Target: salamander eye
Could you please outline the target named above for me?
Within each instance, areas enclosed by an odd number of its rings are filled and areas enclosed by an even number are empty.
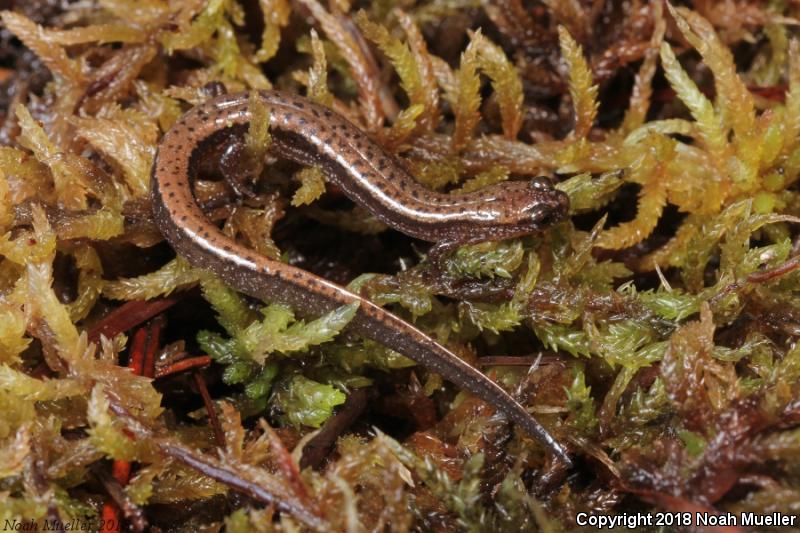
[[[534,216],[533,221],[537,226],[541,227],[545,227],[551,225],[556,219],[552,210],[543,210],[538,211],[538,216]]]
[[[542,191],[549,190],[553,189],[553,183],[548,177],[544,176],[537,176],[530,181],[529,184],[531,188]]]
[[[536,226],[544,226],[548,224],[552,216],[552,211],[548,207],[541,205],[529,208],[527,213],[529,222],[534,224]]]
[[[555,205],[551,203],[543,203],[543,204],[532,206],[527,210],[528,218],[528,224],[538,229],[542,229],[561,221],[566,213],[566,209],[561,207],[562,204]]]

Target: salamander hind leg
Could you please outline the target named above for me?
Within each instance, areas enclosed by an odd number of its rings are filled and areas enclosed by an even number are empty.
[[[255,183],[263,169],[263,165],[253,161],[247,154],[244,142],[239,136],[233,135],[225,141],[225,147],[219,162],[219,168],[225,181],[239,197],[255,198],[256,194]]]

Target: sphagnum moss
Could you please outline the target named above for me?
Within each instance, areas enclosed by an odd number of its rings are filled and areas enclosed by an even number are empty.
[[[3,13],[0,179],[0,521],[37,522],[123,518],[131,527],[260,529],[557,531],[575,528],[577,513],[614,514],[641,511],[797,513],[800,502],[796,471],[800,366],[797,250],[800,161],[800,52],[794,30],[800,8],[788,2],[629,2],[394,2],[209,0],[186,2],[104,0],[96,4],[26,3]],[[464,247],[433,266],[422,247],[347,205],[313,167],[301,168],[267,158],[269,109],[258,109],[241,157],[221,170],[213,161],[201,162],[196,196],[210,217],[257,252],[316,271],[407,317],[513,392],[575,456],[577,466],[565,476],[537,443],[512,429],[488,407],[382,346],[342,333],[355,309],[345,307],[322,317],[304,317],[283,306],[252,301],[171,254],[149,216],[149,171],[160,136],[188,109],[222,87],[230,91],[274,88],[303,93],[358,123],[431,189],[466,192],[501,181],[551,175],[570,196],[573,217],[538,236]],[[316,468],[299,469],[302,446],[311,440],[328,454]],[[358,388],[361,402],[344,402]]]

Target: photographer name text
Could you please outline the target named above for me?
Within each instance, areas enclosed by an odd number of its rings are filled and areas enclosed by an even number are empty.
[[[2,522],[0,531],[93,531],[114,530],[118,527],[119,523],[114,520],[104,520],[100,519],[94,520],[80,519],[76,518],[71,520],[43,519],[38,520],[30,519],[25,520],[15,519],[6,519]]]

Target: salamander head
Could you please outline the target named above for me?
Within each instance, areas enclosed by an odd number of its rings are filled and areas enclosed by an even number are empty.
[[[547,177],[538,177],[528,181],[506,182],[498,186],[503,187],[504,213],[500,218],[497,230],[503,237],[513,237],[537,232],[565,219],[569,210],[569,198],[565,193],[554,188],[553,184]]]

